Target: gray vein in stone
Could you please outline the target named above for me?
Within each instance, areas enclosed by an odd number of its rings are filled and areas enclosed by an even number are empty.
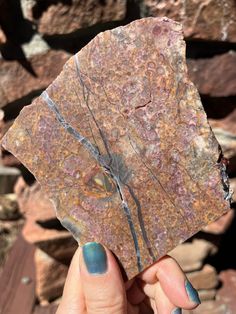
[[[53,113],[55,114],[58,121],[63,127],[63,128],[79,141],[88,151],[104,169],[107,174],[114,180],[119,194],[121,199],[123,209],[127,218],[130,229],[134,243],[136,254],[137,261],[137,265],[140,272],[142,269],[141,257],[136,232],[133,223],[130,210],[125,199],[122,189],[118,171],[116,176],[113,170],[107,163],[106,158],[100,155],[99,150],[83,136],[70,125],[64,118],[61,114],[55,102],[51,99],[45,90],[41,95],[44,100]],[[73,234],[73,231],[70,227],[70,229]]]
[[[42,97],[48,105],[51,110],[56,114],[57,119],[61,125],[83,145],[93,156],[97,161],[100,161],[99,158],[100,155],[98,150],[84,137],[69,124],[60,113],[57,106],[56,105],[48,95],[46,91],[44,91],[41,95]]]

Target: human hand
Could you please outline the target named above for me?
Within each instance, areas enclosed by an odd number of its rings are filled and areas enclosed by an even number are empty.
[[[166,314],[177,314],[181,313],[181,308],[188,309],[192,309],[198,306],[200,302],[197,292],[191,285],[175,260],[168,256],[164,257],[133,279],[124,284],[119,267],[113,255],[109,250],[98,243],[92,242],[86,244],[77,250],[72,260],[65,285],[62,300],[56,314],[147,314],[151,313]]]

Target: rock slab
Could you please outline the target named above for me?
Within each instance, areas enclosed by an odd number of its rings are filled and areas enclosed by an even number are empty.
[[[185,47],[181,25],[167,18],[149,18],[136,21],[126,26],[101,33],[67,62],[58,78],[30,106],[25,107],[3,139],[3,146],[21,160],[35,176],[54,203],[60,221],[71,232],[81,245],[89,241],[98,241],[105,244],[118,256],[129,278],[131,278],[209,223],[215,220],[228,210],[230,197],[227,175],[219,146],[208,124],[197,90],[188,78],[185,56]]]

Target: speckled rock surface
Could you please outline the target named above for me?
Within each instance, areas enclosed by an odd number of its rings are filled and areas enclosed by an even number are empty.
[[[88,241],[98,241],[105,244],[117,255],[130,278],[162,256],[206,225],[221,216],[229,208],[227,181],[225,173],[225,164],[220,162],[219,146],[209,126],[196,89],[188,79],[185,58],[185,45],[183,38],[181,25],[166,18],[147,18],[100,34],[66,63],[62,72],[49,88],[29,106],[24,108],[14,124],[3,139],[3,145],[21,160],[34,174],[53,202],[62,224],[71,231],[76,239],[82,244]]]

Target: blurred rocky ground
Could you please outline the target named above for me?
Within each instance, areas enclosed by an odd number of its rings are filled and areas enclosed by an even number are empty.
[[[64,0],[0,0],[0,138],[8,129],[23,107],[27,105],[47,87],[60,72],[66,60],[91,40],[97,33],[120,25],[124,25],[135,19],[148,16],[167,16],[183,23],[186,42],[189,74],[198,89],[211,126],[223,149],[225,157],[229,159],[228,168],[232,189],[236,191],[236,4],[235,0]],[[48,306],[60,298],[69,263],[76,248],[76,243],[70,235],[58,222],[52,205],[32,176],[15,157],[1,148],[0,169],[0,270],[4,269],[10,250],[20,231],[26,240],[36,247],[34,254],[36,285],[36,308],[31,312],[40,313],[40,306]],[[176,258],[186,272],[190,280],[199,291],[203,304],[196,310],[183,312],[190,314],[231,314],[236,313],[236,260],[233,243],[236,239],[236,223],[233,203],[232,210],[218,221],[207,227],[185,243],[169,253]]]

